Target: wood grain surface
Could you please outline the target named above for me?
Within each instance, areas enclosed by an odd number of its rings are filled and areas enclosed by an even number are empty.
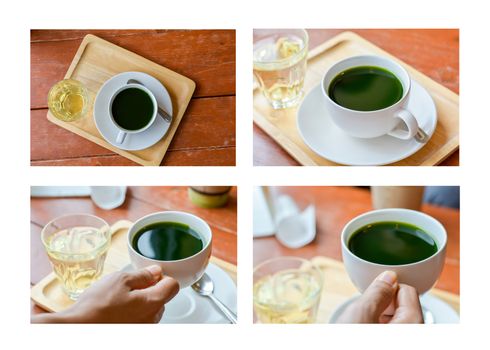
[[[267,259],[279,256],[297,256],[310,259],[319,256],[324,256],[341,261],[340,233],[345,225],[353,218],[372,209],[370,192],[366,189],[351,187],[285,187],[280,189],[291,196],[300,204],[314,202],[316,209],[316,222],[317,234],[315,240],[307,246],[297,249],[290,249],[280,244],[274,237],[256,238],[253,245],[254,266]],[[423,204],[422,211],[440,221],[447,230],[448,240],[444,269],[436,285],[437,288],[459,295],[460,289],[460,223],[459,210],[431,205]]]
[[[310,49],[315,47],[338,34],[346,30],[354,32],[395,56],[454,92],[459,94],[459,30],[454,29],[331,29],[308,29],[310,40]],[[253,128],[254,142],[254,165],[260,166],[275,165],[287,165],[294,166],[301,165],[285,151],[267,134],[254,124]],[[459,166],[459,151],[456,151],[439,165],[446,166]]]
[[[197,86],[193,98],[161,165],[235,165],[235,30],[31,30],[31,165],[134,165],[136,164],[51,123],[46,120],[47,106],[47,94],[51,86],[63,78],[84,36],[91,33],[188,77],[196,82]]]
[[[30,279],[31,285],[35,284],[52,271],[50,264],[40,238],[41,229],[51,220],[61,215],[73,213],[83,213],[92,214],[102,218],[110,224],[123,219],[134,221],[141,217],[154,212],[165,210],[176,210],[189,212],[203,218],[210,226],[213,233],[213,243],[212,254],[218,258],[235,265],[237,264],[237,188],[232,188],[227,205],[221,208],[208,209],[197,207],[188,200],[187,187],[130,187],[127,192],[126,199],[121,207],[109,211],[98,208],[89,197],[57,198],[31,198],[31,270]],[[31,303],[33,313],[43,311]]]

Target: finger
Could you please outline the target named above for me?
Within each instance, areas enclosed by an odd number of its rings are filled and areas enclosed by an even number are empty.
[[[392,318],[395,312],[395,307],[396,309],[395,303],[395,299],[393,299],[389,306],[384,310],[379,319],[379,323],[388,323]]]
[[[154,323],[159,323],[163,316],[165,308],[164,304],[155,316],[154,321]]]
[[[172,299],[177,294],[179,290],[179,286],[178,282],[174,279],[165,275],[158,283],[145,289],[135,290],[134,293],[140,296],[145,298],[146,300],[155,302],[163,305]]]
[[[381,315],[379,319],[379,323],[381,324],[385,324],[390,323],[392,319],[392,315]]]
[[[138,289],[142,289],[147,288],[153,285],[162,278],[162,272],[161,268],[157,265],[152,265],[145,268],[135,271],[124,274],[123,277],[124,282],[131,290]]]
[[[393,316],[394,312],[395,314],[396,305],[395,298],[394,298],[387,308],[384,310],[382,314],[388,316]]]
[[[379,321],[380,317],[389,306],[395,296],[398,285],[397,284],[397,276],[395,272],[391,271],[385,271],[377,277],[365,291],[357,302],[363,315],[363,322],[374,323]]]
[[[385,324],[383,323],[389,323],[394,315],[396,306],[395,299],[393,299],[389,306],[384,310],[379,319],[379,323]]]
[[[401,307],[408,307],[418,309],[420,309],[420,303],[419,296],[415,288],[411,286],[404,284],[400,284],[400,288],[397,294],[397,296],[396,300],[398,308]]]
[[[414,287],[404,284],[400,284],[399,289],[397,293],[396,300],[396,309],[392,319],[391,323],[423,323],[423,317],[418,293]]]

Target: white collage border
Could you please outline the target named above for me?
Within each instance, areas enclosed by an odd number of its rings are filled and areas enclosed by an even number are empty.
[[[257,1],[238,2],[212,0],[204,1],[190,0],[178,2],[160,1],[135,2],[126,0],[104,2],[91,0],[75,3],[48,0],[41,2],[16,2],[4,7],[2,15],[4,83],[0,84],[5,108],[4,120],[10,124],[3,131],[3,200],[1,206],[3,229],[1,261],[3,274],[0,291],[2,303],[1,342],[12,348],[51,348],[60,346],[78,349],[113,347],[123,349],[162,347],[185,349],[201,347],[212,349],[246,348],[269,349],[295,349],[306,346],[345,348],[385,348],[406,349],[438,347],[453,349],[484,344],[490,309],[487,261],[490,238],[486,221],[490,191],[486,185],[490,177],[486,157],[490,148],[486,142],[490,118],[484,104],[489,100],[487,86],[490,79],[488,64],[487,12],[483,5],[451,0],[444,1],[346,0],[339,2],[311,0]],[[239,326],[200,325],[29,325],[29,272],[29,186],[35,185],[115,185],[122,172],[126,182],[119,185],[238,185],[238,302]],[[461,323],[457,325],[419,326],[415,325],[387,326],[365,325],[252,325],[252,189],[255,185],[461,185]],[[253,27],[363,28],[460,28],[460,34],[460,156],[461,167],[426,167],[422,168],[372,167],[361,168],[335,167],[322,168],[302,167],[253,167],[251,50]],[[173,167],[169,168],[113,167],[100,168],[82,167],[30,167],[30,118],[29,114],[30,74],[29,30],[35,28],[99,28],[141,28],[236,29],[236,93],[237,167]]]

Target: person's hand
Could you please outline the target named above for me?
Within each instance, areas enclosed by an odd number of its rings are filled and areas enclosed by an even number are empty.
[[[346,309],[338,319],[337,323],[423,323],[423,318],[418,294],[414,287],[407,285],[398,283],[396,273],[392,271],[385,271],[377,277],[359,298],[346,308]]]
[[[96,282],[89,288],[81,294],[77,302],[65,311],[54,314],[45,314],[33,317],[32,322],[37,323],[157,323],[163,315],[165,304],[173,298],[179,290],[179,284],[173,279],[162,275],[162,269],[155,265],[133,272],[117,272],[109,275]]]

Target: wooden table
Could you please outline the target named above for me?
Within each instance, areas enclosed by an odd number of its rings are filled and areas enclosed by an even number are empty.
[[[288,187],[280,188],[293,197],[299,203],[306,201],[314,201],[316,208],[316,219],[317,235],[315,240],[307,246],[297,249],[290,249],[280,244],[274,237],[260,238],[254,239],[253,249],[254,259],[254,266],[267,259],[279,256],[296,256],[310,259],[316,256],[324,256],[338,260],[342,260],[341,254],[340,235],[343,227],[353,218],[372,209],[370,192],[366,189],[350,187]],[[448,240],[444,269],[435,287],[458,295],[460,294],[460,225],[459,210],[423,204],[422,211],[432,216],[441,222],[447,230]]]
[[[197,86],[193,97],[165,156],[161,165],[235,165],[235,30],[37,30],[31,30],[31,165],[137,165],[131,161],[51,123],[46,119],[47,109],[47,95],[50,87],[63,78],[84,36],[91,33],[188,77],[196,82]]]
[[[310,48],[315,47],[338,34],[347,30],[354,32],[405,62],[451,90],[459,94],[459,33],[458,29],[450,30],[406,29],[402,30],[374,29],[359,30],[355,29],[309,29],[310,43]],[[254,165],[284,165],[295,166],[301,165],[284,150],[267,134],[254,124]],[[459,165],[459,151],[456,151],[440,164],[454,167]]]
[[[76,213],[83,213],[92,214],[102,218],[110,224],[123,219],[134,221],[143,216],[155,212],[165,210],[178,210],[192,213],[204,219],[211,227],[213,234],[213,246],[212,254],[216,257],[236,265],[237,261],[237,193],[236,188],[231,189],[229,203],[223,208],[208,209],[197,207],[188,200],[187,187],[130,187],[127,192],[126,199],[121,207],[108,211],[96,207],[89,197],[67,198],[31,198],[31,272],[30,281],[33,286],[52,271],[51,267],[40,238],[40,233],[43,227],[52,219],[65,214]],[[36,313],[45,312],[31,302],[31,312]]]

